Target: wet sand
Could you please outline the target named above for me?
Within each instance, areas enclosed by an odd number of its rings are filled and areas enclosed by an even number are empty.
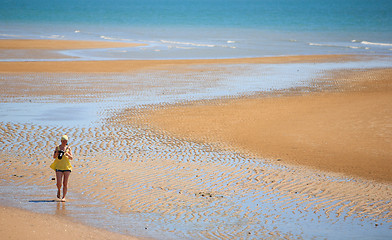
[[[386,238],[391,235],[392,211],[392,187],[387,174],[391,167],[385,159],[390,158],[390,83],[391,69],[372,69],[359,71],[326,72],[321,78],[315,78],[311,86],[272,92],[263,92],[251,96],[199,101],[176,105],[145,105],[120,111],[116,108],[101,110],[111,112],[110,116],[88,126],[66,126],[65,122],[0,122],[0,167],[5,170],[0,172],[0,197],[18,208],[44,208],[47,213],[56,214],[56,206],[25,203],[31,200],[53,198],[56,192],[52,171],[49,167],[53,150],[62,134],[68,134],[75,156],[65,211],[61,213],[61,218],[73,219],[105,229],[115,226],[118,232],[128,235],[166,239],[195,239],[284,238],[288,239],[377,237]],[[124,95],[139,94],[150,90],[149,73],[162,74],[173,72],[182,76],[182,80],[166,83],[161,96],[180,85],[190,84],[189,88],[199,86],[200,79],[193,74],[212,70],[219,74],[227,73],[228,69],[218,67],[240,64],[276,64],[359,61],[365,57],[349,56],[294,56],[285,57],[250,59],[151,61],[59,62],[0,62],[2,91],[0,96],[3,103],[21,102],[25,104],[70,103],[99,102],[106,98],[115,101]],[[145,73],[146,86],[135,81],[133,74],[111,79],[106,76],[119,73]],[[352,161],[352,168],[334,158],[338,155],[347,161]],[[350,151],[339,146],[348,139],[355,139],[348,146]],[[367,153],[371,161],[364,158],[354,161],[355,157]],[[28,186],[44,190],[38,193],[29,192]],[[384,170],[367,163],[378,161]],[[88,208],[80,202],[93,200]],[[95,73],[94,78],[88,78],[84,73]],[[335,161],[337,167],[332,166],[328,161]],[[363,168],[369,168],[369,174]]]
[[[0,207],[0,226],[1,224],[0,232],[3,239],[58,239],[62,240],[75,239],[125,239],[133,240],[138,239],[132,237],[118,234],[100,229],[94,228],[80,224],[61,218],[45,214],[33,213],[15,208],[5,207]]]

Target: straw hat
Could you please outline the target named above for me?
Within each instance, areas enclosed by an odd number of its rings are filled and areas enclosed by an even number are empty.
[[[67,135],[63,135],[61,138],[61,140],[65,140],[68,141],[68,136]]]

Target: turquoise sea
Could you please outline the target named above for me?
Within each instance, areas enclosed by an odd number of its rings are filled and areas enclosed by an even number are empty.
[[[52,1],[38,0],[0,0],[0,38],[57,39],[104,40],[148,43],[148,47],[143,47],[118,51],[95,50],[73,51],[65,52],[69,55],[89,59],[157,59],[180,58],[222,58],[309,54],[363,54],[392,55],[392,1],[386,0],[367,1],[363,0],[196,0],[86,0]]]

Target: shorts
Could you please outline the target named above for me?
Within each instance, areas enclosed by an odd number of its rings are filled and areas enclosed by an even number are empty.
[[[62,170],[56,169],[56,172],[63,172],[61,173],[67,172],[71,172],[71,170]]]

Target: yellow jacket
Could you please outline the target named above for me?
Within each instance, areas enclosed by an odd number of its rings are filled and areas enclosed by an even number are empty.
[[[72,170],[72,166],[68,157],[67,157],[65,153],[62,158],[63,159],[58,159],[58,156],[50,166],[53,170]],[[65,152],[68,152],[70,149],[68,146],[65,150]],[[57,151],[60,151],[59,146],[57,146]]]

